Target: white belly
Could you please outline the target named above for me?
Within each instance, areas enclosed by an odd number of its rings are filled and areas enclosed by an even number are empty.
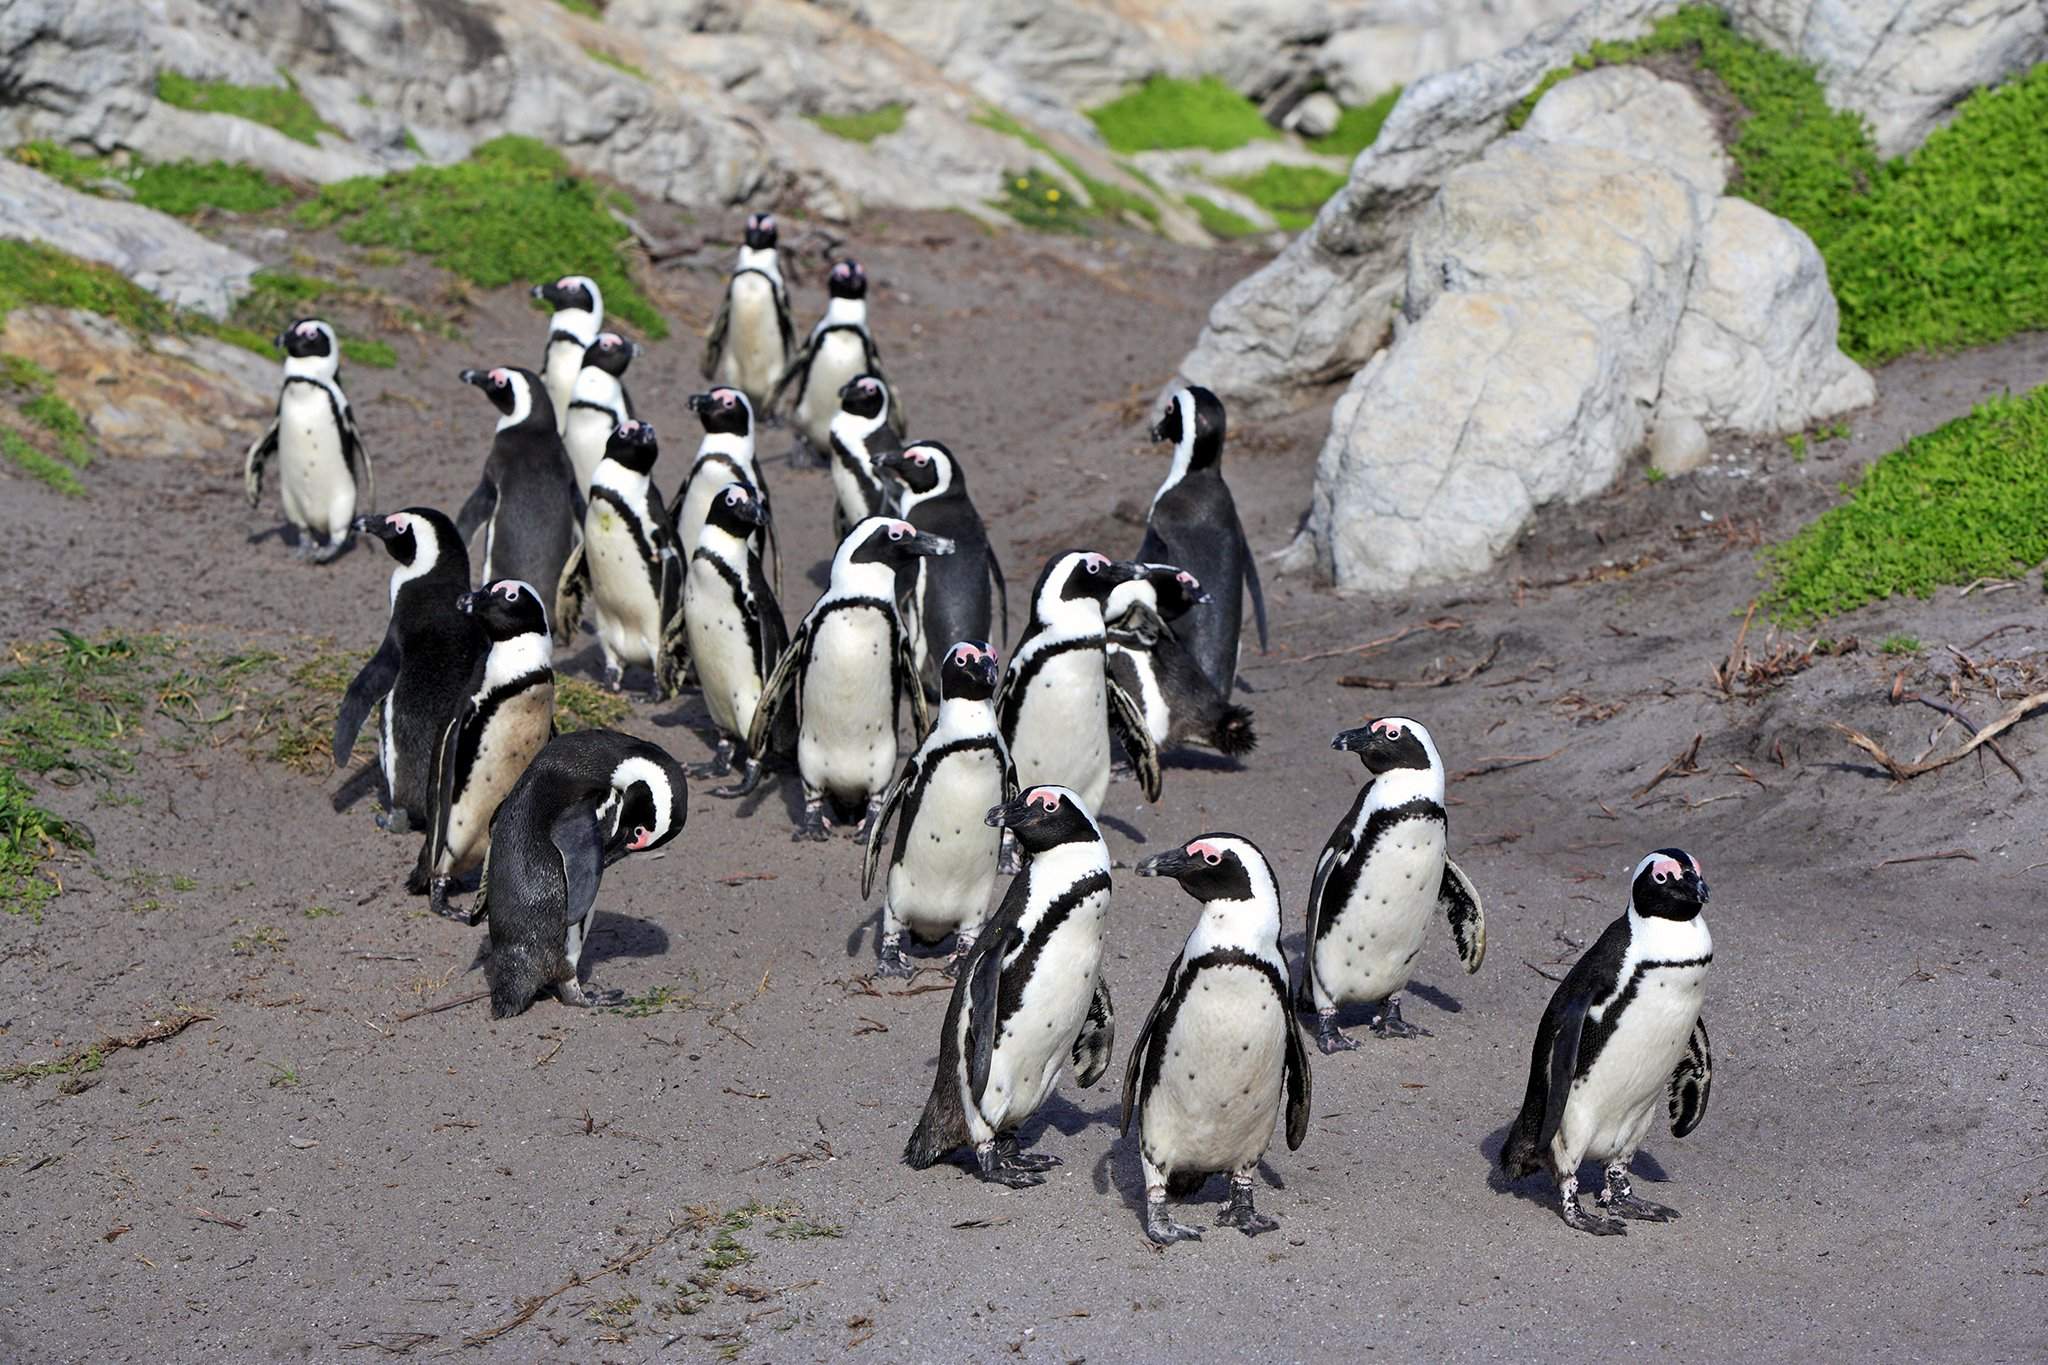
[[[942,761],[924,789],[917,816],[906,837],[903,857],[892,864],[887,885],[890,908],[918,937],[930,941],[959,930],[977,928],[984,919],[996,874],[1000,831],[985,825],[985,812],[1003,801],[1003,774],[999,756],[989,749],[953,754]]]
[[[1350,899],[1337,912],[1337,919],[1318,944],[1316,970],[1324,989],[1338,1002],[1380,1000],[1404,987],[1437,910],[1445,853],[1445,829],[1442,821],[1414,819],[1396,823],[1375,846]]]
[[[356,486],[343,455],[341,437],[327,393],[315,386],[301,383],[288,385],[281,401],[278,422],[278,455],[281,495],[286,516],[293,525],[331,541],[347,529],[355,514]]]
[[[1035,674],[1020,706],[1012,755],[1021,785],[1056,784],[1073,788],[1090,814],[1099,812],[1108,787],[1110,759],[1103,657],[1099,649],[1069,650],[1053,659]]]
[[[1252,1166],[1267,1149],[1283,1092],[1286,1012],[1266,976],[1250,967],[1230,966],[1203,969],[1176,1015],[1157,1077],[1145,1107],[1141,1129],[1145,1154],[1163,1171],[1227,1172]]]
[[[743,391],[759,412],[787,364],[773,288],[767,279],[755,274],[742,275],[732,283],[726,338],[716,374],[717,382]]]
[[[1553,1147],[1564,1169],[1573,1169],[1582,1158],[1603,1162],[1635,1153],[1665,1102],[1669,1078],[1686,1050],[1703,1001],[1705,966],[1654,968],[1647,972],[1623,1014],[1621,1025],[1607,1041],[1588,1073],[1574,1081]]]
[[[596,630],[608,657],[623,665],[654,665],[661,635],[660,601],[628,524],[610,504],[594,501],[586,518],[584,551],[589,572]]]
[[[554,410],[558,433],[564,429],[576,378],[581,369],[586,348],[572,341],[551,340],[546,349],[543,381]]]
[[[830,450],[829,424],[840,408],[839,390],[865,371],[866,351],[858,332],[837,330],[827,334],[818,347],[795,412],[797,426],[818,451]]]
[[[809,663],[802,679],[802,717],[798,749],[799,772],[811,789],[826,792],[843,802],[862,800],[886,790],[896,760],[895,703],[889,622],[882,612],[871,607],[832,611],[817,628]]]
[[[693,560],[685,586],[685,624],[691,660],[697,671],[705,704],[715,726],[726,735],[743,740],[752,724],[763,681],[756,669],[744,622],[729,584],[708,564]]]
[[[1018,1011],[1003,1025],[993,1049],[989,1078],[979,1107],[984,1120],[999,1132],[1017,1126],[1044,1102],[1068,1058],[1085,1019],[1098,981],[1102,929],[1108,901],[1107,891],[1091,895],[1053,934],[1040,955]]]
[[[477,866],[489,847],[489,824],[504,796],[548,739],[553,709],[553,685],[547,683],[529,688],[502,703],[491,716],[479,744],[474,763],[449,815],[445,847],[434,869],[438,876],[457,876]]]
[[[563,440],[572,462],[580,491],[587,497],[593,475],[604,457],[614,424],[611,413],[587,407],[570,409]]]

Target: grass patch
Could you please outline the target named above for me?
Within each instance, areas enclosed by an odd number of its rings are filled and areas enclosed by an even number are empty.
[[[218,161],[149,163],[136,159],[120,166],[108,158],[78,155],[51,142],[39,141],[17,146],[10,155],[14,161],[37,170],[78,191],[111,197],[122,191],[140,205],[181,217],[192,217],[211,209],[238,213],[260,213],[290,203],[297,197],[292,190],[249,167]]]
[[[569,677],[557,673],[555,681],[556,723],[561,732],[614,727],[630,715],[632,707],[625,697],[584,679]]]
[[[71,496],[84,496],[85,490],[76,473],[90,465],[93,454],[86,438],[86,423],[76,409],[53,391],[51,373],[30,361],[16,356],[0,356],[0,388],[14,404],[13,416],[21,426],[0,426],[0,457],[58,492]]]
[[[1060,183],[1036,171],[1006,173],[1003,198],[990,202],[1022,226],[1044,231],[1085,232],[1089,214],[1087,206],[1071,196]]]
[[[1766,601],[1772,616],[1785,625],[1807,622],[1899,595],[1931,596],[1936,587],[2016,574],[2048,557],[2048,386],[2022,396],[1990,399],[1962,418],[1915,439],[1871,466],[1846,503],[1824,514],[1789,540],[1762,552],[1772,583]]]
[[[592,59],[641,81],[646,83],[649,79],[645,71],[613,53],[601,48],[586,44],[582,46],[583,52]]]
[[[1230,239],[1256,234],[1261,230],[1258,224],[1204,196],[1190,193],[1184,200],[1195,213],[1204,229],[1219,238]]]
[[[1056,182],[1033,171],[1007,172],[1004,198],[990,202],[1022,225],[1043,230],[1084,231],[1081,219],[1134,214],[1155,229],[1160,224],[1159,206],[1142,195],[1118,185],[1091,177],[1072,158],[1065,156],[1019,122],[998,110],[987,108],[973,117],[973,122],[1021,142],[1051,159],[1083,189],[1089,203],[1078,203]],[[1119,163],[1126,172],[1158,193],[1158,186],[1133,167]]]
[[[1347,177],[1320,167],[1274,163],[1252,175],[1229,178],[1221,183],[1244,194],[1272,214],[1277,224],[1292,231],[1302,230],[1312,223],[1316,212],[1326,200],[1346,183]]]
[[[283,271],[260,271],[251,277],[251,291],[238,302],[230,324],[220,327],[215,334],[269,358],[277,354],[275,338],[296,319],[319,314],[321,302],[359,294],[361,290],[316,277]],[[392,345],[376,339],[344,336],[339,339],[343,358],[370,368],[395,368],[398,356]]]
[[[607,211],[598,187],[571,172],[560,154],[533,139],[506,135],[479,146],[468,161],[449,166],[421,166],[380,177],[364,177],[331,184],[298,210],[299,222],[310,227],[334,226],[343,240],[359,246],[392,246],[418,253],[476,285],[492,287],[553,277],[572,271],[592,276],[603,291],[607,310],[657,340],[669,334],[666,322],[630,279],[625,251],[627,232]]]
[[[173,72],[161,72],[158,77],[156,96],[167,104],[186,109],[227,114],[264,125],[308,145],[318,146],[317,133],[338,131],[322,120],[287,75],[284,86],[252,87],[220,82],[201,82]]]
[[[106,315],[145,335],[179,330],[180,317],[169,304],[138,287],[109,267],[85,261],[40,243],[0,239],[0,317],[20,307],[35,305],[82,309]]]
[[[597,0],[555,0],[561,7],[570,12],[586,18],[602,20],[603,16],[601,5]]]
[[[1202,148],[1224,151],[1278,136],[1252,102],[1213,75],[1190,81],[1155,75],[1136,89],[1087,112],[1108,145],[1121,154],[1157,149]]]
[[[1896,633],[1886,636],[1879,644],[1880,652],[1887,655],[1900,656],[1918,654],[1923,646],[1918,638],[1910,635]]]
[[[1323,154],[1353,158],[1374,143],[1385,121],[1402,93],[1402,87],[1397,86],[1373,98],[1365,105],[1344,109],[1335,130],[1323,137],[1304,140],[1310,149]]]
[[[891,102],[871,111],[847,115],[814,114],[810,116],[812,122],[828,133],[843,139],[868,144],[880,137],[897,132],[904,124],[907,108],[902,102]]]

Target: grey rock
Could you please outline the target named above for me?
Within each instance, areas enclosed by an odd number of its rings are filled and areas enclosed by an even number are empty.
[[[1685,416],[1663,416],[1658,419],[1649,437],[1650,467],[1665,476],[1675,476],[1694,471],[1707,463],[1712,453],[1708,433],[1697,421]]]
[[[1556,84],[1537,103],[1522,131],[1550,142],[1605,147],[1637,157],[1678,174],[1710,199],[1723,193],[1730,166],[1710,116],[1690,89],[1634,65],[1601,68]]]
[[[1324,137],[1335,130],[1343,114],[1343,108],[1335,97],[1326,91],[1318,91],[1309,95],[1296,105],[1286,119],[1284,126],[1306,138]]]

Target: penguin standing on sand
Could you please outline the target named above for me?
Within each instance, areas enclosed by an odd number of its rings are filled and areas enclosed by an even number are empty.
[[[830,451],[829,426],[840,405],[840,392],[848,382],[863,374],[882,375],[879,352],[868,325],[866,296],[868,280],[859,263],[845,259],[834,264],[827,276],[828,308],[777,384],[771,405],[789,392],[797,441],[792,461],[814,464],[825,463]],[[890,406],[891,420],[899,438],[905,430],[902,397],[896,393]]]
[[[485,583],[507,578],[528,583],[546,593],[550,618],[561,615],[556,595],[580,520],[581,502],[572,468],[556,427],[548,393],[536,374],[512,366],[460,372],[461,381],[480,388],[501,414],[479,484],[461,507],[456,524],[466,544],[481,525],[486,530],[481,577]]]
[[[608,730],[587,730],[555,737],[532,759],[490,819],[490,846],[470,923],[488,920],[489,951],[483,965],[494,1019],[522,1014],[539,994],[550,989],[564,1005],[587,1007],[591,1002],[578,978],[580,954],[590,935],[602,873],[627,855],[657,849],[679,834],[686,820],[687,794],[683,770],[670,755],[652,743]]]
[[[1168,1217],[1165,1200],[1193,1194],[1213,1174],[1229,1175],[1232,1199],[1217,1223],[1253,1236],[1279,1227],[1277,1221],[1254,1211],[1254,1171],[1270,1144],[1275,1118],[1285,1104],[1287,1147],[1296,1151],[1305,1137],[1310,1112],[1311,1078],[1307,1054],[1288,1006],[1287,970],[1279,948],[1280,902],[1272,870],[1259,848],[1239,835],[1215,832],[1139,863],[1137,875],[1172,877],[1204,907],[1139,1034],[1124,1075],[1121,1130],[1128,1136],[1135,1110],[1146,1193],[1146,1235],[1161,1245],[1202,1235]]]
[[[611,431],[634,417],[633,406],[621,380],[629,364],[640,352],[640,347],[612,332],[603,332],[588,347],[574,384],[562,437],[576,475],[579,492],[587,498],[592,477],[604,455]]]
[[[1447,855],[1444,770],[1428,730],[1411,719],[1391,716],[1336,735],[1331,748],[1358,753],[1370,776],[1318,858],[1309,897],[1303,968],[1297,1000],[1300,1008],[1315,1010],[1318,1047],[1326,1054],[1356,1048],[1357,1042],[1339,1031],[1334,1020],[1340,1004],[1360,1000],[1374,1005],[1373,1029],[1382,1037],[1416,1037],[1424,1032],[1400,1018],[1399,997],[1433,914],[1444,914],[1467,974],[1480,969],[1486,948],[1483,906],[1473,882]]]
[[[426,829],[432,811],[434,766],[443,734],[470,691],[472,675],[486,646],[475,619],[457,605],[470,586],[468,557],[453,522],[438,510],[416,506],[387,516],[358,518],[357,530],[379,538],[396,563],[390,578],[390,612],[383,644],[350,682],[337,716],[332,750],[336,768],[346,767],[362,724],[373,706],[382,705],[378,750],[389,806],[376,817],[379,826],[395,834]]]
[[[565,276],[555,281],[533,285],[532,296],[549,304],[553,310],[543,361],[543,373],[558,433],[565,430],[575,385],[588,350],[603,329],[604,311],[601,292],[595,281],[586,276]]]
[[[911,700],[918,740],[928,730],[925,698],[908,659],[896,602],[895,581],[898,568],[918,556],[952,553],[951,543],[919,532],[905,521],[873,516],[854,527],[835,552],[827,589],[804,619],[763,690],[748,737],[749,753],[762,754],[783,707],[794,692],[798,727],[797,763],[804,790],[804,813],[795,838],[826,840],[832,823],[828,801],[838,810],[865,809],[865,818],[856,835],[864,837],[878,814],[896,764],[896,713],[906,694]]]
[[[923,1170],[963,1145],[973,1148],[979,1178],[1017,1188],[1039,1184],[1057,1156],[1020,1154],[1014,1131],[1040,1107],[1070,1060],[1082,1088],[1092,1087],[1108,1067],[1113,1046],[1115,1013],[1101,971],[1103,936],[1111,888],[1108,851],[1093,818],[1074,792],[1059,786],[1033,786],[987,814],[987,823],[1008,829],[1030,856],[959,972],[945,1015],[933,1091],[903,1154],[906,1165]]]
[[[946,970],[950,975],[974,945],[997,873],[1000,835],[980,817],[1016,793],[1016,778],[997,726],[992,700],[1000,679],[999,658],[985,641],[961,640],[948,650],[940,667],[941,701],[934,729],[905,764],[869,830],[861,880],[863,899],[871,894],[883,838],[891,817],[900,811],[885,892],[878,970],[882,975],[911,976],[900,942],[906,928],[921,941],[933,942],[956,933],[956,946]]]
[[[702,369],[703,378],[744,392],[755,408],[764,411],[796,348],[787,292],[779,265],[777,222],[771,213],[753,213],[748,216],[736,267],[729,279],[722,304],[708,334]]]
[[[1673,1137],[1683,1138],[1697,1127],[1707,1108],[1713,1074],[1710,1046],[1702,1014],[1706,974],[1713,957],[1712,937],[1701,914],[1709,893],[1698,861],[1680,849],[1664,848],[1643,857],[1634,868],[1629,907],[1574,964],[1546,1006],[1534,1043],[1526,1096],[1500,1155],[1502,1170],[1511,1181],[1547,1167],[1558,1185],[1564,1222],[1584,1232],[1607,1235],[1625,1231],[1620,1221],[1585,1213],[1578,1200],[1578,1168],[1584,1159],[1605,1163],[1599,1207],[1622,1218],[1661,1222],[1676,1216],[1672,1210],[1633,1196],[1627,1166],[1651,1129],[1661,1096]]]
[[[779,554],[768,487],[757,462],[755,406],[741,389],[723,386],[689,398],[688,407],[699,416],[704,433],[690,468],[670,507],[670,518],[685,556],[693,551],[710,506],[727,483],[736,481],[747,485],[760,504],[776,587],[781,583]]]
[[[881,472],[902,486],[896,505],[901,516],[922,531],[953,540],[956,554],[942,559],[919,561],[906,589],[906,625],[910,633],[912,656],[921,669],[952,641],[994,639],[998,632],[1007,640],[1007,592],[1003,574],[982,520],[968,494],[965,475],[952,451],[936,441],[920,441],[905,449],[885,454],[879,461]]]
[[[763,572],[756,534],[765,528],[768,509],[748,484],[734,480],[711,501],[686,575],[683,618],[706,709],[719,735],[713,760],[690,770],[697,777],[729,775],[736,746],[747,744],[764,687],[788,648],[788,634],[781,608]],[[729,798],[750,794],[760,782],[764,761],[794,758],[797,730],[795,712],[786,706],[764,734],[765,752],[747,748],[741,782],[712,792]]]
[[[491,816],[526,766],[552,736],[555,690],[550,639],[543,602],[530,584],[501,579],[458,598],[459,609],[474,616],[488,642],[480,683],[445,730],[435,762],[433,815],[416,865],[406,884],[411,895],[430,894],[435,913],[452,916],[447,897],[454,880],[477,866],[488,849]]]
[[[1174,444],[1173,464],[1153,499],[1138,560],[1176,564],[1194,574],[1216,600],[1213,605],[1190,613],[1176,629],[1182,645],[1224,702],[1229,700],[1235,684],[1242,626],[1241,597],[1249,588],[1262,652],[1267,640],[1265,609],[1256,564],[1220,466],[1226,427],[1224,406],[1210,390],[1198,385],[1177,391],[1169,400],[1161,420],[1151,430],[1151,439]]]
[[[1204,746],[1236,759],[1257,747],[1251,712],[1220,697],[1178,639],[1173,626],[1192,610],[1213,601],[1193,575],[1173,565],[1142,564],[1143,576],[1117,586],[1105,606],[1108,676],[1136,702],[1146,732],[1159,750],[1186,745]]]
[[[605,661],[605,685],[619,692],[626,667],[647,667],[655,674],[654,700],[671,697],[680,686],[686,650],[681,617],[683,566],[659,491],[652,485],[651,472],[660,451],[653,426],[630,419],[612,431],[605,456],[593,474],[580,543],[570,553],[557,593],[560,610],[553,632],[556,644],[565,645],[574,637],[586,595],[591,601],[596,631]]]
[[[834,535],[842,538],[853,525],[870,516],[894,514],[878,461],[900,447],[894,432],[887,428],[891,390],[877,375],[863,374],[841,387],[839,412],[831,421],[828,432],[831,454],[831,479],[835,494]]]
[[[338,382],[340,351],[336,333],[326,322],[311,318],[294,321],[276,340],[285,354],[284,375],[272,424],[245,454],[245,494],[251,509],[260,503],[264,468],[274,456],[279,460],[281,494],[286,518],[297,534],[294,556],[325,564],[343,551],[351,540],[356,509],[374,506],[374,473],[348,401]]]

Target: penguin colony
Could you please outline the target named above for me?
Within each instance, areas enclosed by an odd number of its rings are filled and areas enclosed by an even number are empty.
[[[1237,761],[1256,747],[1250,710],[1233,702],[1247,593],[1263,650],[1266,618],[1256,566],[1223,475],[1224,406],[1199,385],[1174,392],[1151,434],[1174,452],[1132,560],[1081,547],[1055,554],[1035,577],[1016,647],[1007,650],[1007,587],[958,453],[935,439],[904,443],[903,407],[868,324],[867,274],[851,259],[830,266],[826,313],[798,345],[773,215],[753,213],[702,363],[714,387],[687,400],[703,431],[672,502],[655,485],[659,436],[635,411],[623,379],[640,346],[605,327],[597,283],[571,274],[532,289],[553,311],[539,366],[462,370],[498,413],[478,485],[454,518],[427,506],[378,515],[369,458],[340,382],[336,332],[312,317],[286,327],[276,421],[245,455],[245,491],[254,506],[274,460],[293,553],[325,564],[364,534],[391,555],[388,630],[339,707],[332,752],[342,767],[374,709],[384,830],[423,839],[406,886],[443,915],[489,926],[485,971],[494,1018],[519,1014],[545,993],[576,1007],[605,1001],[579,970],[606,869],[676,839],[687,818],[687,778],[739,776],[712,794],[738,798],[793,772],[803,792],[795,838],[823,840],[857,820],[862,897],[882,887],[877,972],[908,977],[918,945],[939,945],[952,986],[930,1095],[902,1157],[922,1169],[960,1152],[980,1178],[1018,1188],[1043,1183],[1058,1157],[1022,1151],[1018,1134],[1068,1069],[1085,1089],[1112,1064],[1116,1016],[1101,967],[1112,934],[1112,863],[1098,824],[1120,751],[1147,801],[1160,796],[1162,749],[1196,744]],[[1302,1015],[1325,1056],[1359,1047],[1337,1020],[1353,1004],[1378,1038],[1424,1035],[1399,1008],[1413,962],[1439,922],[1468,973],[1482,966],[1487,941],[1481,892],[1450,855],[1443,760],[1425,725],[1386,716],[1336,735],[1332,748],[1359,756],[1366,778],[1312,867],[1299,961],[1283,956],[1281,880],[1259,847],[1233,832],[1204,832],[1137,865],[1136,876],[1174,879],[1201,909],[1137,1032],[1122,1076],[1121,1122],[1144,1171],[1144,1231],[1161,1245],[1202,1236],[1169,1210],[1215,1176],[1230,1186],[1218,1223],[1254,1236],[1279,1225],[1254,1207],[1254,1173],[1279,1126],[1290,1151],[1306,1140],[1313,1092]],[[1505,1179],[1548,1173],[1565,1224],[1596,1235],[1676,1215],[1634,1194],[1628,1163],[1659,1121],[1683,1138],[1704,1118],[1713,1070],[1702,1006],[1712,948],[1700,862],[1666,847],[1635,866],[1627,907],[1556,988],[1534,1036],[1526,1096],[1498,1158]],[[613,691],[636,669],[663,701],[694,681],[716,734],[713,760],[687,770],[657,744],[608,730],[556,733],[554,655],[589,617]],[[822,594],[790,631],[758,427],[788,422],[794,467],[828,466],[837,544]],[[1594,1212],[1578,1199],[1584,1160],[1602,1167]],[[909,711],[912,753],[899,765],[899,715]],[[474,878],[468,911],[450,902]]]

